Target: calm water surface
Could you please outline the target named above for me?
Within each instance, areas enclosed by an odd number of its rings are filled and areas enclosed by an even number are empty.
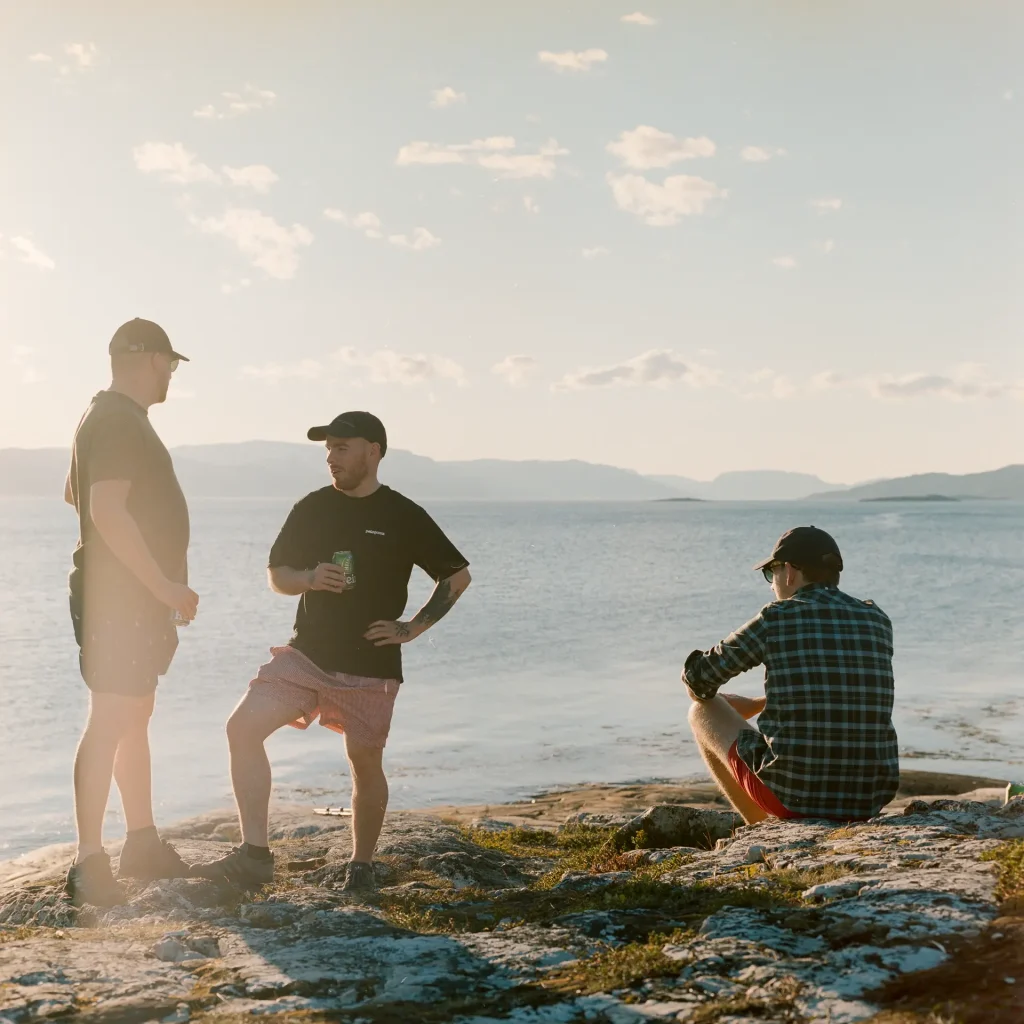
[[[430,504],[430,510],[471,561],[475,584],[447,619],[405,650],[407,680],[399,697],[386,756],[394,807],[505,800],[562,783],[691,777],[702,769],[685,724],[687,702],[678,681],[681,663],[691,648],[710,646],[755,613],[771,592],[750,568],[784,529],[808,521],[834,532],[845,554],[844,590],[876,600],[895,622],[898,732],[907,764],[1001,776],[1024,774],[1024,504],[998,502],[954,504],[662,503],[598,504]],[[0,498],[0,858],[72,837],[70,764],[87,703],[67,612],[66,577],[76,533],[75,514],[59,501]],[[265,586],[266,554],[291,501],[232,499],[193,502],[192,583],[201,595],[200,617],[185,631],[172,670],[161,683],[152,732],[158,821],[167,822],[230,803],[223,722],[271,645],[288,639],[295,600],[274,595]],[[348,781],[339,736],[315,726],[305,733],[286,729],[269,741],[278,792],[285,798],[347,803]],[[426,599],[431,582],[417,572],[411,590],[410,613]],[[759,670],[738,680],[731,689],[750,694],[761,692]],[[108,833],[120,834],[119,808],[109,814]]]

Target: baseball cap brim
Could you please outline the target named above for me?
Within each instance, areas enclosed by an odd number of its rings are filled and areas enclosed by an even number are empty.
[[[777,561],[776,557],[773,555],[753,566],[753,571],[760,571],[775,561]]]
[[[183,355],[177,352],[172,350],[170,353],[171,358],[186,362],[190,361],[189,357]]]
[[[353,425],[343,425],[335,422],[327,425],[310,427],[307,433],[307,438],[312,441],[324,441],[329,436],[344,438],[352,438],[361,436],[360,430]]]

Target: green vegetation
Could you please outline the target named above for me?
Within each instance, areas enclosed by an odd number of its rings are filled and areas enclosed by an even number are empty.
[[[646,941],[627,944],[620,947],[602,951],[588,958],[567,964],[562,968],[557,969],[542,983],[543,987],[568,994],[583,995],[624,989],[653,978],[678,975],[685,965],[664,955],[663,948],[666,944],[677,944],[693,939],[693,932],[677,930],[669,934],[653,934]]]
[[[1024,840],[1015,840],[1005,843],[996,849],[982,855],[982,860],[996,863],[998,867],[996,898],[1004,905],[1004,909],[1020,910],[1024,908]]]

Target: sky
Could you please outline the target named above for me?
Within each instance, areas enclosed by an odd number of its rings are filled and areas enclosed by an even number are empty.
[[[168,445],[259,439],[303,440],[306,428],[349,408],[370,408],[386,422],[392,445],[436,458],[578,459],[706,479],[726,470],[786,469],[846,482],[925,471],[974,472],[1024,460],[1024,326],[1022,220],[1024,9],[1009,2],[773,2],[769,0],[432,2],[61,3],[0,1],[0,447],[66,446],[91,395],[110,382],[106,346],[117,325],[137,315],[159,321],[187,362],[152,419]]]

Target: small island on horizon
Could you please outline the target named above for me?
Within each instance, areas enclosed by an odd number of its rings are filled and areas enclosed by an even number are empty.
[[[651,500],[657,503],[699,502],[703,502],[707,499],[683,496],[675,496],[671,497],[656,498]]]
[[[864,498],[858,499],[862,502],[959,502],[963,499],[957,497],[939,494],[929,494],[931,495],[913,496],[885,496]]]

